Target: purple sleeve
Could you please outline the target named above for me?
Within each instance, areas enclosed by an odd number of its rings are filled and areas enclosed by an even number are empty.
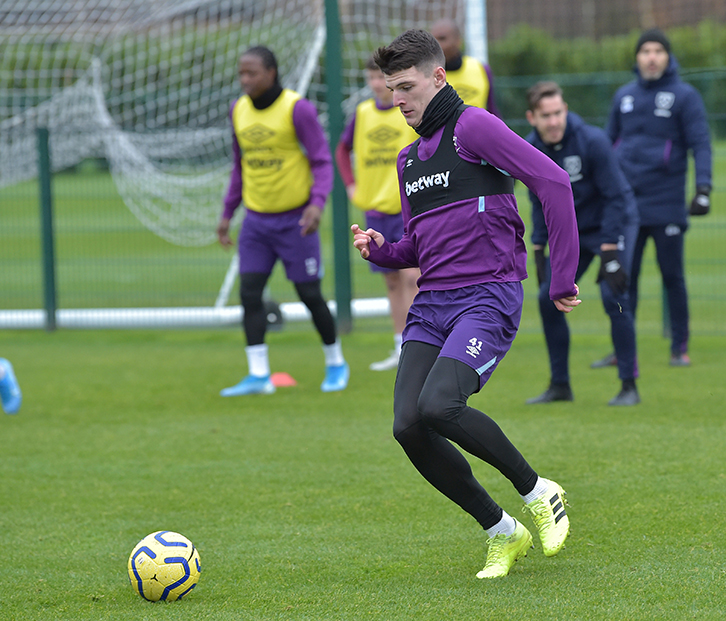
[[[575,295],[576,289],[574,280],[579,257],[579,242],[573,195],[568,174],[548,157],[507,127],[505,123],[485,110],[469,107],[461,114],[455,130],[460,157],[473,162],[484,161],[517,179],[521,180],[541,201],[548,232],[552,273],[549,297],[554,300]]]
[[[229,185],[223,203],[223,209],[222,218],[231,219],[235,211],[241,202],[242,196],[241,150],[232,125],[233,168],[231,172]],[[231,105],[229,116],[231,121],[232,115],[232,111],[236,102]]]
[[[499,118],[502,118],[501,114],[498,109],[496,103],[494,92],[493,75],[490,67],[488,64],[484,64],[484,69],[486,73],[489,83],[488,97],[486,104],[486,108],[489,112],[493,114]]]
[[[408,223],[410,219],[411,209],[404,191],[400,189],[402,205],[402,215],[404,223],[404,235],[398,242],[392,243],[387,241],[379,248],[376,243],[371,244],[369,260],[378,266],[394,269],[402,269],[414,267],[418,267],[418,258],[413,240],[408,235]],[[399,186],[407,156],[411,146],[410,144],[399,153],[397,163]]]
[[[301,98],[295,104],[293,111],[293,123],[298,138],[306,152],[313,178],[313,183],[310,193],[309,204],[323,208],[332,189],[334,172],[329,145],[318,119],[316,107],[309,101]]]

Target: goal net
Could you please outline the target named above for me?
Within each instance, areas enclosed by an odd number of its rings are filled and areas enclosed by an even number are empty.
[[[212,244],[231,165],[231,140],[228,116],[231,102],[241,93],[237,78],[237,58],[248,46],[260,44],[270,47],[277,56],[283,85],[297,90],[316,103],[325,127],[327,114],[324,78],[325,6],[324,0],[4,0],[0,5],[0,188],[37,176],[36,127],[49,128],[53,169],[62,170],[89,158],[107,159],[113,180],[126,206],[150,231],[176,245],[195,246]],[[372,51],[409,27],[427,28],[438,18],[448,17],[464,23],[465,0],[339,0],[343,63],[344,114],[350,114],[358,102],[371,95],[365,88],[362,69]]]

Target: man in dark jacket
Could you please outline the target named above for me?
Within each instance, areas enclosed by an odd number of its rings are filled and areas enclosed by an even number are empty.
[[[696,216],[708,213],[710,205],[712,163],[709,131],[704,103],[697,89],[679,79],[677,60],[671,55],[670,42],[662,32],[656,29],[643,32],[636,46],[636,79],[616,91],[606,131],[613,143],[622,168],[635,194],[640,216],[640,229],[634,251],[630,290],[633,313],[637,307],[638,281],[644,247],[648,237],[652,237],[656,247],[657,258],[667,296],[672,336],[670,365],[688,366],[689,313],[684,273],[684,234],[688,226],[688,215]],[[689,150],[693,155],[695,166],[695,194],[688,209],[686,203],[686,180]],[[607,366],[607,357],[592,366]]]
[[[577,114],[570,112],[557,83],[548,81],[535,84],[527,92],[528,104],[527,119],[534,129],[526,139],[568,173],[573,193],[578,227],[580,248],[576,279],[581,277],[595,258],[600,257],[599,283],[603,305],[611,321],[611,335],[617,358],[622,389],[608,404],[615,406],[634,406],[641,401],[636,386],[636,347],[634,325],[627,288],[627,284],[635,240],[638,232],[638,214],[633,194],[615,158],[607,135],[600,129],[586,124]],[[565,316],[556,310],[548,295],[550,272],[545,250],[548,241],[547,228],[541,204],[537,196],[530,192],[533,211],[532,241],[539,284],[539,304],[550,361],[551,379],[549,388],[542,394],[526,401],[531,404],[573,400],[568,365],[570,334]]]

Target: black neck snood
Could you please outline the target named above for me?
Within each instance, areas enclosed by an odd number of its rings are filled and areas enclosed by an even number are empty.
[[[424,112],[421,123],[413,129],[422,137],[429,137],[438,129],[443,126],[463,102],[455,90],[450,84],[446,84],[446,86],[439,91],[428,104]]]
[[[273,104],[276,99],[278,98],[282,91],[282,87],[279,82],[276,81],[271,87],[257,98],[252,100],[253,105],[256,109],[261,110],[266,108]]]
[[[454,58],[446,61],[445,66],[445,71],[454,71],[458,70],[462,67],[463,63],[463,57],[461,53]]]

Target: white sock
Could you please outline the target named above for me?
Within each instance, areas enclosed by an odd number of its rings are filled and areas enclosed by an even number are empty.
[[[342,351],[342,346],[339,340],[336,340],[332,345],[323,345],[323,349],[325,360],[325,366],[342,366],[345,362]]]
[[[394,347],[396,352],[400,354],[402,346],[402,334],[398,333],[399,334],[394,334]]]
[[[533,501],[543,496],[547,491],[548,485],[550,481],[539,476],[533,490],[525,496],[521,496],[521,497],[526,505]]]
[[[249,374],[256,377],[266,377],[270,375],[270,369],[268,355],[268,347],[266,344],[245,347],[248,363]]]
[[[503,534],[508,537],[514,534],[516,527],[516,521],[504,511],[503,511],[501,520],[497,524],[486,530],[487,533],[490,538],[499,534]]]

